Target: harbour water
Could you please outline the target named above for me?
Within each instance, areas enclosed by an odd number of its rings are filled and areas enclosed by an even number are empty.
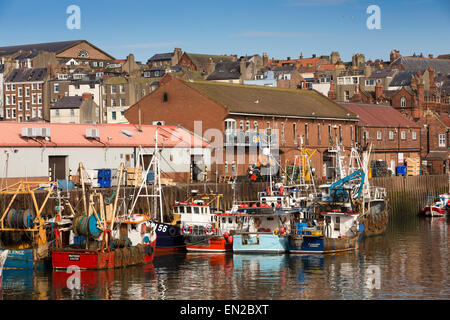
[[[158,256],[152,265],[105,271],[82,271],[79,276],[75,273],[59,272],[36,273],[13,270],[4,270],[1,298],[5,300],[339,300],[346,299],[355,300],[418,299],[435,300],[450,299],[449,262],[449,218],[429,218],[399,214],[391,220],[385,235],[364,239],[358,251],[331,255],[300,255],[204,254],[182,253]]]

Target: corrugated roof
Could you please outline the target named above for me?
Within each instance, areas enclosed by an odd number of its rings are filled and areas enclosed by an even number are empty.
[[[83,124],[32,123],[0,122],[0,147],[42,147],[44,142],[47,148],[50,147],[105,147],[106,144],[110,147],[154,147],[156,130],[158,130],[158,145],[171,148],[174,147],[209,147],[209,144],[189,132],[185,129],[175,126],[164,126],[142,125],[139,132],[137,125],[125,124],[105,124],[101,125]],[[50,128],[51,136],[51,141],[39,142],[35,140],[21,137],[21,129],[30,127],[45,127]],[[98,128],[100,137],[99,141],[85,138],[87,128]],[[121,130],[127,130],[133,134],[131,138],[123,134]]]
[[[230,112],[254,114],[271,115],[317,118],[323,118],[356,119],[356,115],[351,112],[349,112],[338,104],[319,93],[313,90],[306,90],[270,88],[260,86],[238,85],[199,81],[197,82],[185,82],[187,86],[192,87],[211,99],[228,108]]]
[[[340,103],[345,109],[354,113],[359,116],[359,121],[360,125],[364,126],[375,127],[420,127],[418,124],[410,120],[403,115],[398,111],[392,107],[386,105],[364,104],[344,103]]]

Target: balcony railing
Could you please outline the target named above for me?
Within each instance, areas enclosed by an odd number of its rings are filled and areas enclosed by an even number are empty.
[[[269,147],[269,143],[271,147],[278,147],[279,142],[277,134],[272,134],[270,135],[261,133],[251,132],[225,132],[225,137],[224,142],[225,146],[234,146],[257,147]]]

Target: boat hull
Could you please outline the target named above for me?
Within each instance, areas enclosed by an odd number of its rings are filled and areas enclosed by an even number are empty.
[[[137,247],[129,247],[130,251],[125,252],[125,250],[119,249],[112,250],[108,252],[100,252],[96,250],[89,250],[68,248],[56,249],[52,250],[52,265],[54,270],[66,269],[73,267],[77,267],[82,270],[94,270],[111,269],[125,267],[133,265],[138,265],[147,264],[153,262],[155,251],[156,240],[149,244],[143,245],[144,253],[142,258],[138,258],[137,254],[131,254],[131,250]]]
[[[233,250],[233,246],[232,242],[226,240],[223,236],[201,237],[189,236],[185,236],[186,250],[192,252],[225,252]]]
[[[288,237],[271,234],[250,234],[252,235],[234,234],[233,237],[233,252],[240,253],[284,253],[288,251]]]
[[[184,237],[181,233],[180,227],[174,225],[163,223],[155,222],[156,226],[156,236],[157,234],[156,246],[157,252],[166,251],[186,251],[185,241],[184,243]]]
[[[448,211],[445,207],[444,209],[434,206],[429,206],[431,207],[425,207],[422,212],[425,216],[437,217],[441,217],[445,216],[446,213],[448,213]]]
[[[311,254],[316,253],[320,254],[335,253],[354,250],[358,249],[360,240],[362,235],[362,233],[355,236],[346,238],[328,238],[321,236],[289,236],[289,253],[300,254]]]
[[[8,255],[3,267],[4,270],[12,269],[27,270],[32,270],[43,271],[51,268],[51,259],[48,255],[42,258],[38,258],[38,249],[32,248],[27,249],[8,249],[9,251]],[[6,249],[0,249],[0,253],[4,251]]]
[[[386,231],[389,221],[389,208],[387,202],[378,202],[383,204],[382,208],[383,209],[379,210],[376,205],[370,207],[368,214],[363,218],[361,219],[361,223],[364,227],[364,232],[363,236],[366,237],[376,236],[382,234]]]

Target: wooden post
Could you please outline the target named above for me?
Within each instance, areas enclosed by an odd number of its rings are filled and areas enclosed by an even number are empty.
[[[86,196],[84,180],[84,175],[83,166],[81,162],[80,161],[79,167],[79,171],[80,181],[82,188],[83,206],[84,212],[83,214],[87,215],[87,209]]]
[[[110,228],[111,232],[113,229],[114,223],[117,207],[118,200],[120,192],[120,188],[122,180],[123,169],[124,167],[124,163],[122,162],[120,166],[120,169],[118,182],[116,196],[114,202],[114,203]]]

